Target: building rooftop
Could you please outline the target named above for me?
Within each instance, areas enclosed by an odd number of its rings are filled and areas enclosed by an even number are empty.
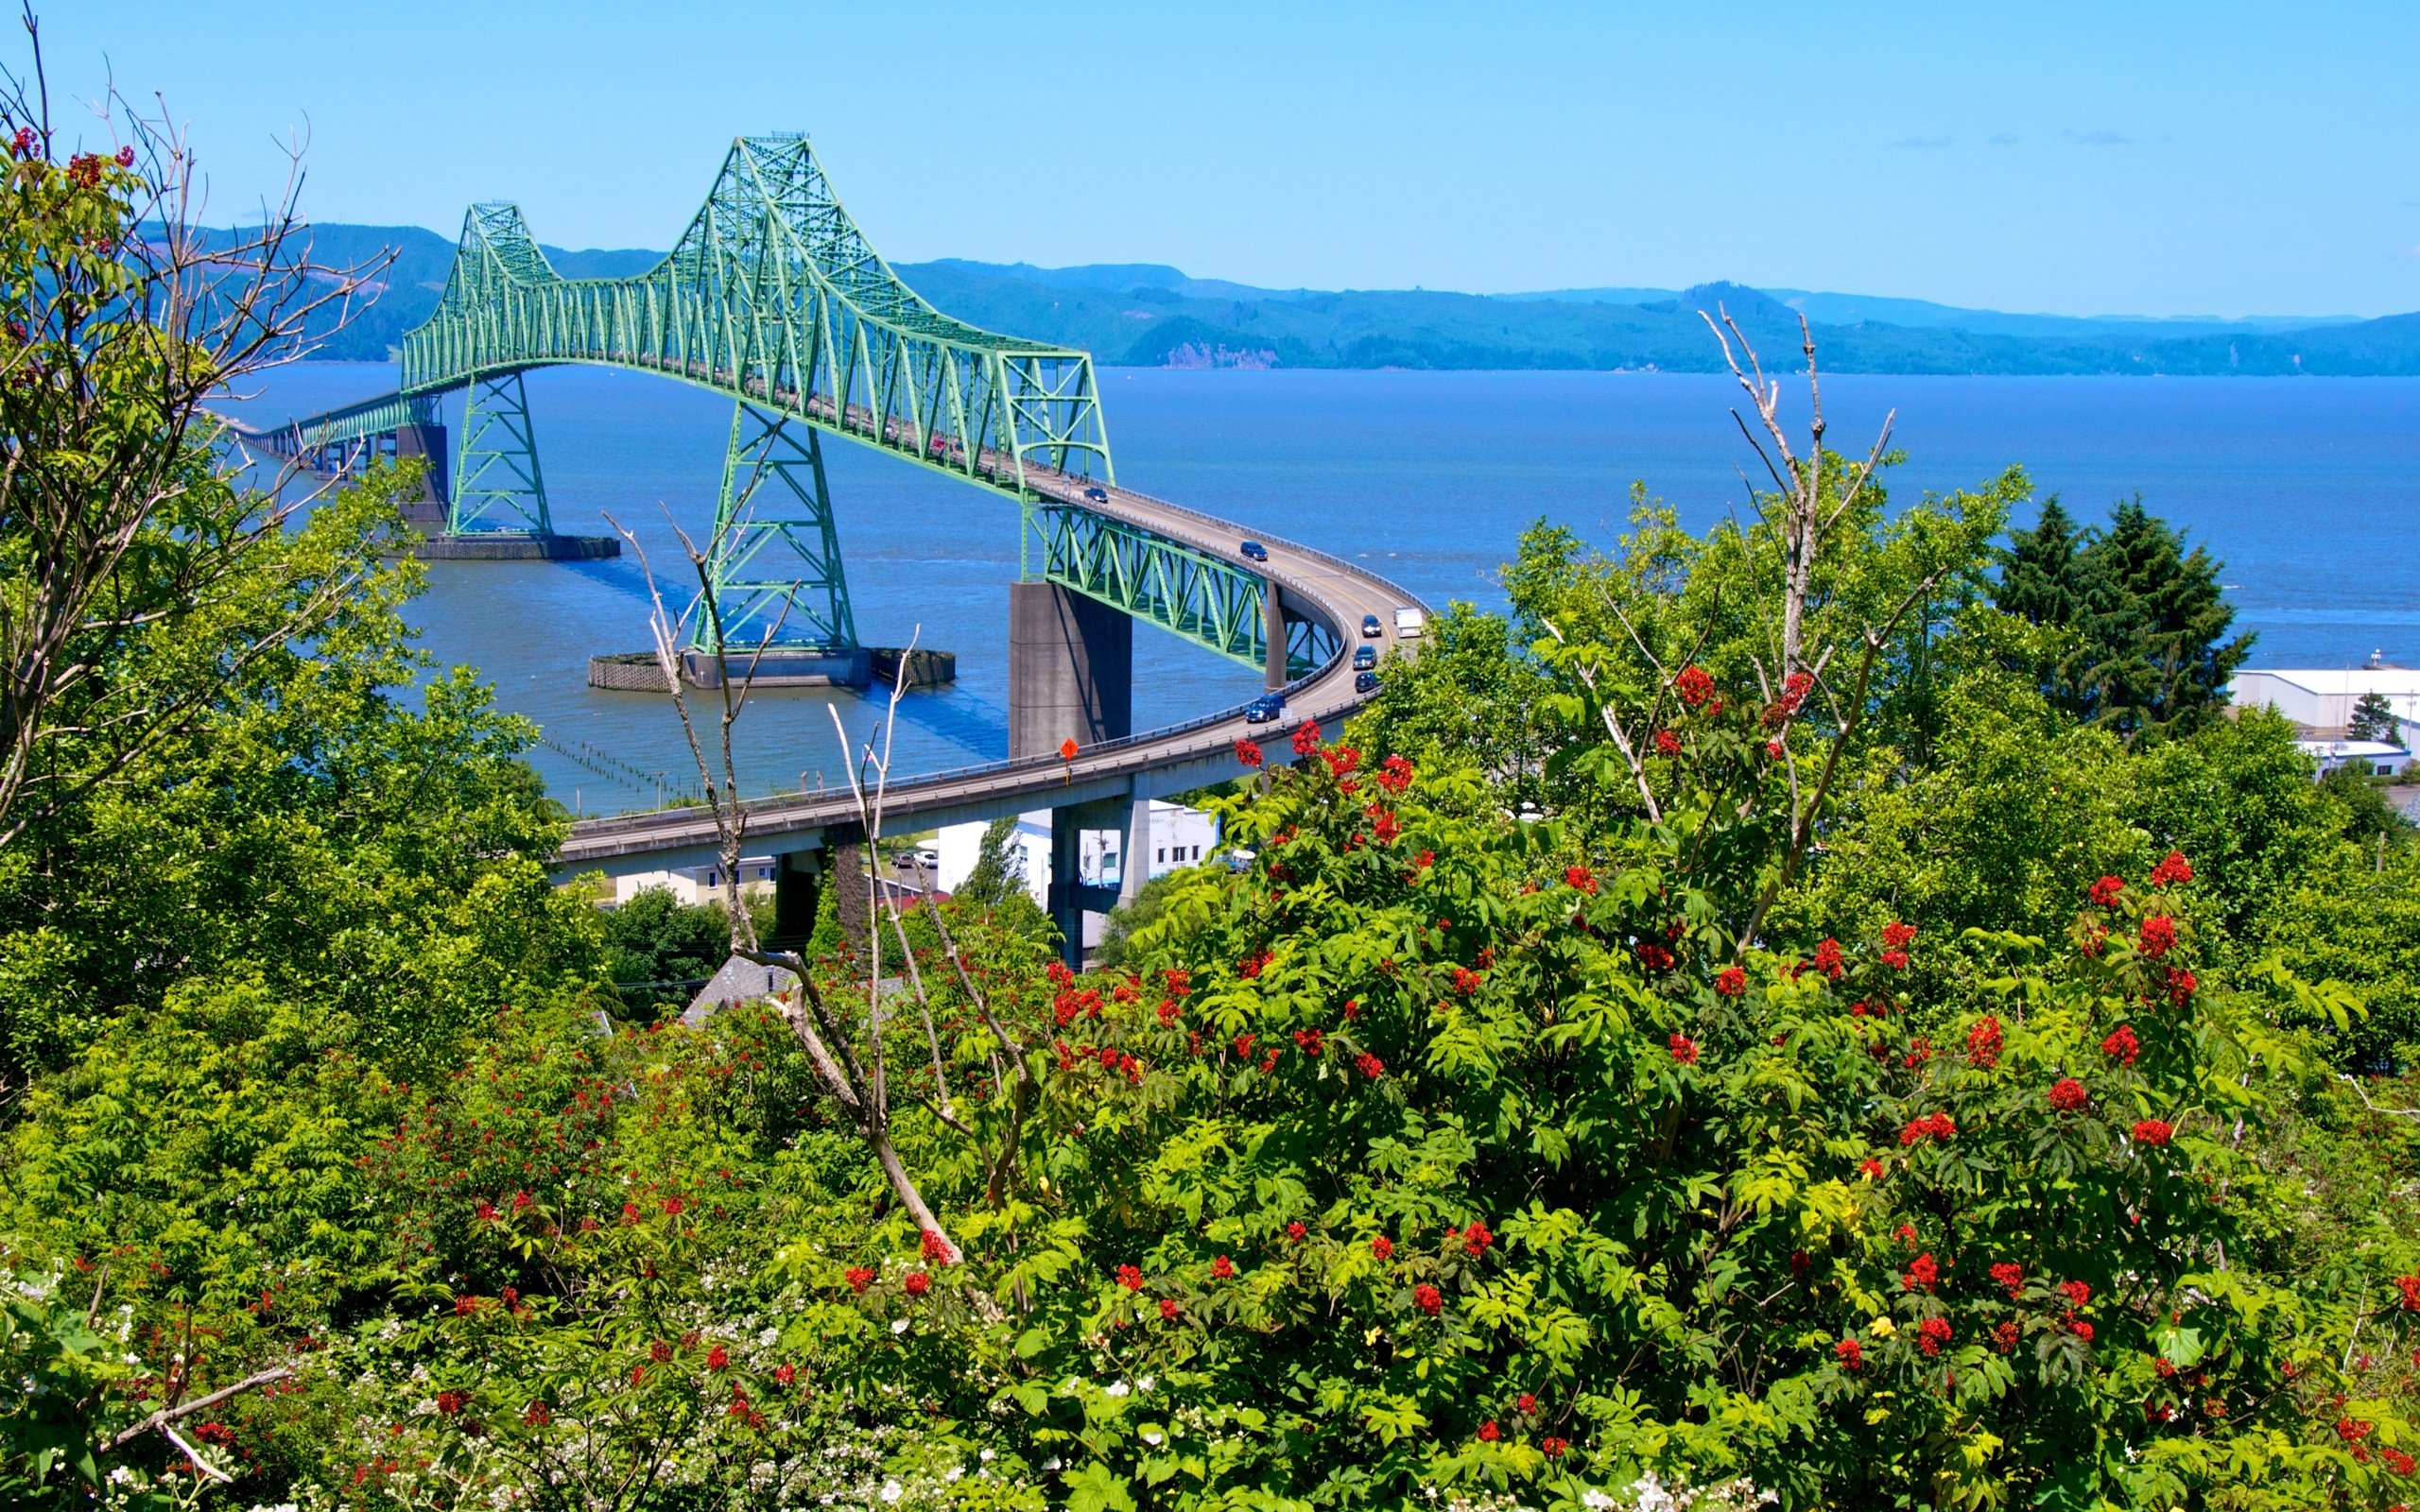
[[[2420,696],[2420,669],[2394,667],[2370,668],[2300,669],[2239,668],[2236,675],[2238,680],[2246,677],[2274,678],[2320,695],[2357,696],[2374,691],[2393,697]]]

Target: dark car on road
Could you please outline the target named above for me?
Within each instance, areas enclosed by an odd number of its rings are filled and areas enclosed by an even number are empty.
[[[1266,548],[1256,541],[1245,540],[1239,546],[1240,555],[1249,559],[1265,563],[1269,559]]]
[[[1382,633],[1381,622],[1374,613],[1364,615],[1361,623],[1360,633],[1363,638],[1378,638]]]
[[[1367,671],[1374,668],[1376,664],[1376,648],[1369,645],[1362,645],[1356,648],[1352,660],[1352,667],[1357,671]]]
[[[1283,695],[1270,692],[1254,699],[1245,708],[1245,719],[1250,724],[1272,722],[1283,718],[1285,706]]]
[[[1357,674],[1355,681],[1355,693],[1364,695],[1374,693],[1378,689],[1379,681],[1376,674],[1372,671],[1363,671]]]
[[[1088,501],[1098,503],[1108,503],[1109,496],[1106,490],[1095,485],[1086,489],[1083,495]]]

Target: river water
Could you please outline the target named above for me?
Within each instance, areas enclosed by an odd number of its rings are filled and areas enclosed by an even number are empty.
[[[1673,374],[1103,369],[1102,399],[1121,482],[1368,563],[1430,602],[1502,603],[1493,576],[1525,524],[1544,515],[1603,543],[1624,527],[1634,478],[1701,527],[1743,506],[1741,469],[1758,466],[1730,417],[1739,392],[1725,378]],[[2014,463],[2087,522],[2134,491],[2221,558],[2240,626],[2259,632],[2254,665],[2339,667],[2380,650],[2392,661],[2420,665],[2420,576],[2411,558],[2420,500],[2420,380],[1841,377],[1825,381],[1833,445],[1860,453],[1888,410],[1909,460],[1889,477],[1894,499],[1975,485]],[[437,562],[412,615],[434,657],[480,668],[505,707],[538,721],[549,741],[531,757],[562,800],[590,814],[652,804],[660,771],[677,792],[694,774],[668,701],[586,687],[588,656],[646,646],[648,598],[637,559],[579,563]],[[902,775],[1003,757],[1008,741],[1006,585],[1016,576],[1016,512],[1005,500],[841,442],[825,450],[858,630],[867,644],[922,644],[958,653],[958,685],[902,701],[894,769]],[[676,382],[606,369],[561,367],[529,374],[528,396],[557,529],[601,534],[607,513],[640,534],[659,570],[682,565],[667,520],[701,536],[710,524],[730,417],[729,402]],[[837,710],[854,746],[877,730],[880,703],[840,690],[759,694],[739,725],[744,785],[751,792],[845,781]],[[1256,675],[1149,627],[1135,630],[1136,728],[1175,721],[1251,696]],[[279,371],[236,411],[256,421],[309,412],[393,388],[389,364],[305,364]]]

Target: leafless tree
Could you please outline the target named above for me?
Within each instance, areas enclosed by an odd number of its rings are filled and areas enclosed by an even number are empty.
[[[895,1198],[946,1262],[958,1259],[959,1247],[898,1152],[892,1130],[892,1102],[901,1090],[890,1072],[897,1028],[892,999],[913,1005],[932,1063],[933,1095],[908,1093],[956,1133],[984,1146],[988,1195],[996,1204],[1011,1174],[1032,1091],[1023,1046],[1001,1024],[962,956],[929,885],[922,893],[956,983],[993,1039],[994,1079],[1008,1091],[1009,1117],[994,1147],[963,1118],[952,1099],[944,1054],[928,990],[908,938],[895,890],[884,887],[876,866],[834,872],[828,885],[865,889],[870,930],[862,1002],[828,995],[802,952],[771,949],[759,938],[739,883],[749,814],[741,797],[732,734],[780,626],[774,624],[742,660],[732,655],[711,566],[716,539],[701,546],[683,529],[673,527],[699,587],[687,613],[675,615],[666,606],[643,545],[632,532],[614,523],[639,558],[649,586],[656,662],[685,732],[716,832],[718,865],[735,956],[790,973],[795,983],[778,1002],[831,1100],[843,1110],[882,1170]],[[832,712],[866,853],[878,854],[888,798],[898,706],[906,689],[909,656],[903,653],[890,694],[878,748],[871,739],[855,751],[836,708]],[[715,751],[710,755],[691,706],[680,647],[683,628],[694,616],[709,626],[719,703]],[[899,943],[900,981],[885,980],[883,923]]]
[[[210,408],[274,367],[306,357],[372,296],[387,260],[339,269],[316,262],[299,209],[302,145],[290,143],[286,182],[251,230],[205,231],[206,194],[187,138],[161,105],[147,114],[111,89],[92,109],[109,146],[75,152],[53,114],[35,17],[26,9],[30,72],[0,74],[0,165],[13,191],[0,198],[0,282],[6,284],[5,335],[0,335],[0,843],[125,769],[159,740],[184,726],[248,663],[324,626],[373,567],[370,552],[298,592],[265,592],[255,574],[311,494],[287,488],[294,463],[258,490],[234,486],[254,464]],[[129,676],[129,663],[196,626],[207,629],[209,675]]]
[[[1819,565],[1835,533],[1864,497],[1887,452],[1895,411],[1887,415],[1862,463],[1848,464],[1827,453],[1821,380],[1810,326],[1800,318],[1810,412],[1805,442],[1794,443],[1782,414],[1780,384],[1767,374],[1747,335],[1720,304],[1715,315],[1702,315],[1722,350],[1726,365],[1751,401],[1755,426],[1736,409],[1734,419],[1764,467],[1772,490],[1749,487],[1750,507],[1778,543],[1779,572],[1772,601],[1752,606],[1765,624],[1768,644],[1753,658],[1788,786],[1787,839],[1779,866],[1767,880],[1736,939],[1741,953],[1752,945],[1774,902],[1798,873],[1849,745],[1863,717],[1873,674],[1903,621],[1932,593],[1943,575],[1937,570],[1917,582],[1879,623],[1859,627],[1854,644],[1824,640],[1809,631]],[[1599,585],[1603,604],[1654,679],[1643,701],[1628,712],[1616,706],[1588,648],[1571,646],[1564,630],[1549,620],[1545,628],[1570,652],[1564,662],[1594,697],[1600,721],[1625,764],[1649,819],[1663,823],[1667,811],[1650,778],[1648,740],[1673,706],[1677,673],[1695,660],[1718,623],[1719,597],[1709,602],[1695,641],[1677,667],[1665,663],[1618,595]],[[1790,730],[1819,695],[1830,713],[1833,733],[1810,771],[1802,771]],[[1742,815],[1759,799],[1748,795],[1738,800]]]

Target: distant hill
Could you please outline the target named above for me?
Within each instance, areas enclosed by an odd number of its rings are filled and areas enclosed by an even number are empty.
[[[1721,360],[1698,311],[1725,307],[1766,354],[1794,352],[1800,311],[1812,322],[1825,366],[1833,371],[1917,374],[2420,375],[2420,313],[2372,319],[2258,318],[2238,320],[2049,317],[1965,310],[1921,301],[1707,284],[1684,291],[1611,287],[1490,296],[1422,290],[1274,290],[1192,277],[1166,265],[1099,265],[1054,269],[949,259],[898,266],[898,273],[940,309],[981,326],[1086,349],[1106,366],[1717,370]],[[322,347],[322,357],[383,360],[441,295],[454,244],[422,228],[323,225],[312,229],[317,259],[340,266],[396,251],[379,300]],[[621,277],[646,269],[664,254],[637,249],[577,251],[545,248],[550,262],[568,277]]]

